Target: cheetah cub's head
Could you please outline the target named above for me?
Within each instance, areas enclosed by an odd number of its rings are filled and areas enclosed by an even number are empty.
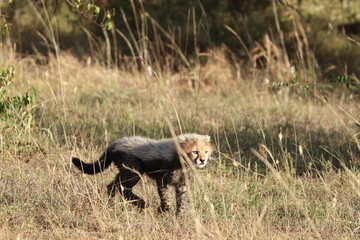
[[[184,150],[190,160],[190,161],[194,163],[195,168],[201,169],[205,167],[209,159],[213,149],[212,150],[211,140],[210,136],[206,135],[192,134],[185,134],[178,136],[178,140],[182,149]]]

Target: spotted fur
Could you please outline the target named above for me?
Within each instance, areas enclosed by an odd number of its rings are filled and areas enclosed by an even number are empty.
[[[143,173],[156,181],[159,196],[161,202],[159,208],[160,212],[168,211],[170,207],[168,190],[169,186],[174,186],[176,193],[176,214],[179,215],[183,210],[183,205],[187,182],[192,179],[193,167],[200,169],[205,167],[212,152],[211,140],[209,136],[196,134],[184,134],[171,139],[156,140],[138,136],[119,139],[110,144],[98,160],[92,163],[85,163],[78,158],[72,157],[72,161],[75,166],[83,172],[87,174],[95,174],[100,172],[109,167],[113,162],[120,171],[115,178],[107,187],[109,196],[114,197],[117,190],[129,201],[141,208],[146,208],[145,201],[133,193],[132,189],[139,181]]]

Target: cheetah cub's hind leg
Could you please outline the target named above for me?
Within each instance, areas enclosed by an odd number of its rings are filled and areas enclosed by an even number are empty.
[[[128,169],[122,169],[121,171],[111,183],[107,185],[107,188],[109,197],[113,198],[115,195],[116,191],[120,192],[123,197],[128,201],[140,208],[145,208],[146,206],[145,201],[141,198],[132,192],[132,188],[139,182],[140,178],[140,176],[132,171]]]
[[[141,180],[140,173],[141,175],[141,166],[139,162],[133,159],[132,164],[132,168],[123,165],[119,167],[119,172],[115,178],[107,187],[109,197],[114,198],[116,191],[120,192],[123,197],[128,201],[140,208],[145,208],[147,206],[144,200],[132,192],[132,188]]]

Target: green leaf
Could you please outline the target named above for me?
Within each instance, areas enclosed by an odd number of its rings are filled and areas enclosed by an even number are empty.
[[[35,88],[33,86],[32,88],[32,101],[31,101],[34,105],[37,101],[37,92]]]
[[[95,13],[98,14],[100,13],[100,7],[99,6],[95,6]]]
[[[105,25],[107,29],[107,30],[111,30],[113,27],[113,26],[112,22],[108,21],[104,23],[106,24]]]

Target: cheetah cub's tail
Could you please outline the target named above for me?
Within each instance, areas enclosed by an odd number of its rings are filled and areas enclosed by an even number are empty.
[[[89,174],[95,174],[101,172],[105,169],[109,167],[111,165],[111,161],[110,158],[105,156],[105,152],[104,154],[102,154],[98,160],[92,163],[86,163],[82,161],[78,158],[74,157],[70,157],[71,160],[74,165],[80,170],[84,173]]]

